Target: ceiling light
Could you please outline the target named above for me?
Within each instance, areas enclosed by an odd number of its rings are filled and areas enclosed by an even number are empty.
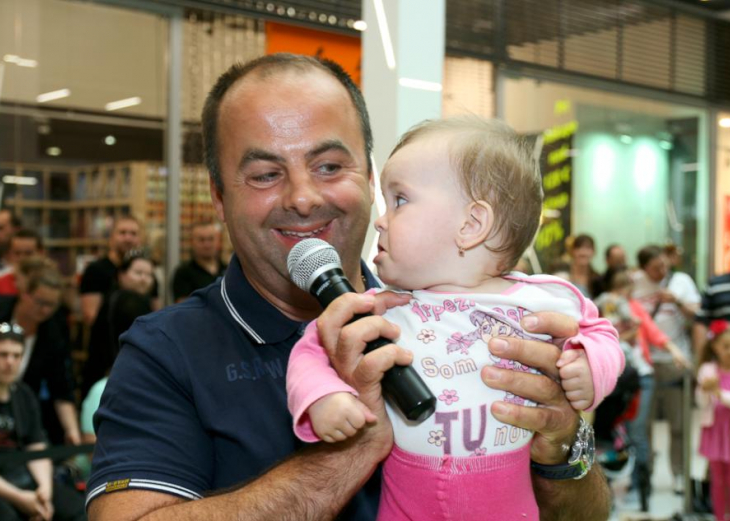
[[[60,156],[62,152],[61,148],[57,147],[50,147],[46,149],[46,153],[50,156]]]
[[[660,148],[664,149],[665,150],[672,150],[673,146],[671,142],[667,140],[661,140],[659,143]]]
[[[719,126],[725,128],[730,128],[730,117],[724,117],[719,120]]]
[[[363,20],[358,20],[354,22],[353,27],[356,30],[361,31],[365,31],[367,28],[367,23]]]
[[[633,140],[631,136],[624,134],[619,137],[620,141],[624,144],[631,144]]]
[[[107,135],[104,139],[104,143],[107,145],[111,146],[116,144],[116,139],[114,135]]]
[[[34,177],[22,176],[9,175],[5,175],[2,179],[3,183],[8,184],[28,185],[29,186],[35,185],[38,183],[38,179]]]
[[[140,97],[133,97],[107,103],[105,106],[105,110],[112,111],[139,105],[142,101]]]
[[[62,89],[53,91],[41,94],[36,97],[36,101],[39,103],[42,103],[55,100],[64,98],[70,96],[71,92],[69,89]]]
[[[394,70],[396,66],[394,51],[390,35],[385,11],[382,0],[373,0],[379,29],[387,66],[390,70]]]
[[[399,78],[399,84],[404,87],[437,92],[442,92],[442,86],[440,83],[408,78]]]
[[[12,63],[22,67],[34,68],[37,67],[37,61],[35,60],[23,58],[17,55],[10,54],[6,54],[3,58],[4,61],[8,63]]]

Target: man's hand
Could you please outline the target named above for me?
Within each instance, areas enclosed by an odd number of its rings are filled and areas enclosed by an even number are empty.
[[[382,458],[388,454],[392,446],[392,428],[386,415],[380,382],[385,371],[396,365],[409,365],[413,354],[391,343],[367,354],[363,353],[367,343],[380,337],[395,339],[399,336],[399,328],[380,316],[388,308],[406,304],[411,300],[409,295],[384,292],[376,295],[366,295],[350,293],[341,296],[331,303],[317,320],[320,341],[328,353],[331,363],[342,379],[358,391],[360,401],[367,406],[378,420],[364,430],[378,436],[382,444]],[[363,318],[352,323],[348,323],[355,315],[371,312],[373,316]]]
[[[554,344],[514,337],[502,337],[489,340],[489,351],[496,356],[516,361],[541,371],[542,375],[512,371],[487,365],[482,371],[482,378],[491,388],[504,390],[538,403],[536,408],[498,401],[492,404],[491,411],[497,420],[536,432],[531,447],[531,459],[538,463],[552,465],[566,462],[568,449],[576,434],[579,421],[578,413],[573,409],[558,381],[559,376],[557,362],[561,352]],[[522,320],[522,325],[528,332],[548,334],[555,339],[563,339],[575,336],[578,332],[578,323],[568,316],[552,312],[542,312],[529,315]]]

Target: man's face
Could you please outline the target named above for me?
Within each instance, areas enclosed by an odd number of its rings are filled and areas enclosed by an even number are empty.
[[[193,258],[205,261],[209,261],[217,257],[220,249],[220,233],[215,225],[208,225],[204,226],[197,226],[193,228],[191,235],[191,243]]]
[[[234,248],[247,276],[258,290],[271,301],[280,301],[293,292],[286,265],[287,256],[292,247],[305,238],[316,237],[331,243],[341,256],[345,273],[352,277],[359,272],[358,263],[368,224],[372,199],[372,187],[364,151],[364,142],[357,113],[347,92],[338,81],[323,71],[278,72],[264,79],[251,75],[232,87],[221,102],[218,125],[218,151],[224,186],[222,194],[211,184],[213,201],[219,216],[227,224]]]
[[[0,340],[0,384],[7,386],[13,383],[17,378],[22,358],[23,350],[24,346],[18,342],[8,339]]]
[[[8,258],[10,263],[17,267],[20,262],[32,256],[40,254],[40,250],[38,247],[38,243],[33,237],[14,237],[11,239],[10,248],[8,254]]]
[[[626,256],[625,252],[623,248],[619,246],[614,246],[609,252],[607,260],[607,266],[610,268],[617,268],[626,266]]]
[[[668,269],[668,261],[664,255],[659,255],[648,262],[643,269],[650,280],[657,283],[661,282],[666,277]]]
[[[122,258],[128,251],[140,247],[140,232],[138,222],[131,220],[120,220],[115,225],[110,238],[110,248],[114,251]]]

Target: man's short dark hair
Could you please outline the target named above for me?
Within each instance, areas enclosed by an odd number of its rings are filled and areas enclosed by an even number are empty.
[[[254,70],[259,69],[264,75],[284,70],[298,69],[304,71],[311,69],[318,69],[327,72],[337,79],[347,91],[358,114],[364,141],[368,172],[372,171],[371,156],[373,145],[373,138],[366,106],[361,92],[344,69],[334,61],[307,56],[285,53],[278,53],[260,57],[244,64],[236,63],[220,76],[207,96],[202,115],[203,146],[206,165],[217,189],[222,193],[224,188],[218,153],[217,123],[220,103],[231,86]]]
[[[644,268],[654,259],[660,256],[664,253],[662,248],[656,245],[648,245],[643,248],[638,252],[637,257],[637,261],[640,268]]]

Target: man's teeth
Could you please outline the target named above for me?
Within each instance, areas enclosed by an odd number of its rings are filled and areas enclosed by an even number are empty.
[[[311,237],[323,231],[325,227],[323,227],[316,230],[309,232],[298,232],[281,230],[281,233],[286,236],[301,238],[306,238]]]

